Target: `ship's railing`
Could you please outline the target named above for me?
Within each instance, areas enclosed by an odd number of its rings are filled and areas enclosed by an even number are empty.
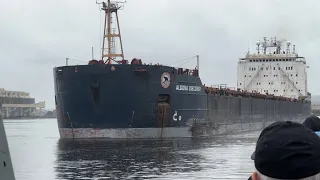
[[[197,69],[178,68],[173,67],[172,73],[175,74],[187,75],[192,76],[199,76],[199,70]],[[88,64],[90,65],[97,64],[104,64],[106,63],[102,60],[90,60]],[[141,60],[142,59],[133,58],[130,64],[143,64]],[[128,60],[121,60],[116,62],[119,64],[128,64]],[[156,66],[162,66],[164,65],[156,64],[150,64],[148,65]],[[147,65],[148,64],[145,64],[143,65]]]
[[[278,57],[285,58],[294,58],[299,56],[296,54],[291,53],[289,54],[275,54],[271,53],[269,54],[250,54],[246,55],[246,58],[280,58]]]
[[[198,69],[194,69],[180,68],[173,68],[173,73],[175,74],[186,75],[193,76],[197,76],[198,78],[199,74],[199,70]]]
[[[281,96],[276,96],[272,94],[267,94],[253,93],[238,89],[236,90],[232,90],[228,88],[218,88],[205,86],[205,92],[208,94],[231,96],[238,96],[250,98],[266,99],[270,99],[274,100],[283,101],[302,102],[307,102],[306,97],[301,96],[298,99],[285,97]]]

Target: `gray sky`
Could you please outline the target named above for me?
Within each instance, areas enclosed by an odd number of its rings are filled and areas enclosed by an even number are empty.
[[[317,67],[320,65],[318,51],[320,40],[320,12],[318,8],[318,1],[268,0],[200,0],[196,1],[184,0],[127,0],[124,10],[119,13],[121,31],[123,38],[125,56],[129,61],[134,57],[140,58],[147,63],[157,63],[166,64],[200,54],[200,73],[203,83],[212,85],[225,83],[232,87],[236,86],[236,70],[238,58],[244,56],[248,48],[249,42],[251,51],[255,51],[255,42],[265,36],[271,36],[284,37],[296,45],[296,50],[301,56],[305,56],[310,67],[308,71],[309,91],[314,94],[320,94],[320,85],[318,79]],[[0,87],[12,90],[20,90],[27,91],[39,101],[45,100],[47,108],[54,108],[53,73],[51,69],[55,66],[64,65],[66,57],[84,61],[91,59],[91,47],[95,47],[95,57],[97,58],[100,46],[100,20],[101,14],[94,0],[55,0],[51,1],[33,0],[18,0],[6,1],[2,0],[0,4],[0,60],[2,64],[0,68]],[[186,66],[195,67],[195,62],[189,62]]]

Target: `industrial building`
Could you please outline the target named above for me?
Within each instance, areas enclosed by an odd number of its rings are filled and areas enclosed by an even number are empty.
[[[42,111],[41,110],[45,108],[45,102],[43,101],[44,102],[35,103],[35,98],[30,97],[30,94],[26,92],[20,91],[10,91],[3,88],[0,88],[0,108],[2,112],[3,119],[29,118],[40,117],[39,111],[40,112]]]

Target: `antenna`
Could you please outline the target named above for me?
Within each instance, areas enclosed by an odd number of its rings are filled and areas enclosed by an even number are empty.
[[[101,8],[105,13],[104,32],[103,37],[102,50],[101,59],[104,60],[104,58],[107,58],[106,63],[111,65],[111,61],[116,61],[117,63],[116,59],[117,57],[121,57],[123,61],[124,59],[123,47],[120,30],[119,20],[118,15],[118,10],[122,10],[126,1],[122,2],[118,1],[113,1],[107,0],[107,2],[101,1],[103,2],[98,2],[98,0],[96,0],[96,4],[102,4],[102,8]],[[116,43],[115,38],[119,38],[120,44],[120,53],[116,53],[115,51],[116,47]],[[112,13],[116,14],[115,15],[117,27],[112,27],[113,23],[112,22]],[[118,29],[117,33],[116,29]],[[107,43],[106,45],[106,41],[107,39]]]
[[[260,46],[261,42],[259,41],[257,41],[257,44],[256,42],[258,54],[260,54]]]
[[[287,41],[287,46],[286,53],[289,54],[290,52],[290,48],[291,42],[289,41]]]
[[[92,49],[92,61],[94,59],[94,55],[93,46]]]

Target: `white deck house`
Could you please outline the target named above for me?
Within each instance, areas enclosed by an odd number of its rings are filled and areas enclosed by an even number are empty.
[[[237,87],[242,90],[245,90],[249,92],[257,92],[263,94],[273,94],[277,96],[282,96],[292,98],[298,98],[302,96],[308,97],[307,84],[307,67],[305,58],[299,56],[295,51],[295,45],[293,45],[292,51],[290,42],[286,42],[286,51],[282,50],[281,48],[285,41],[277,41],[275,37],[270,40],[264,38],[263,42],[258,41],[256,44],[257,46],[257,54],[252,54],[248,53],[245,58],[240,58],[238,63],[237,74]]]

